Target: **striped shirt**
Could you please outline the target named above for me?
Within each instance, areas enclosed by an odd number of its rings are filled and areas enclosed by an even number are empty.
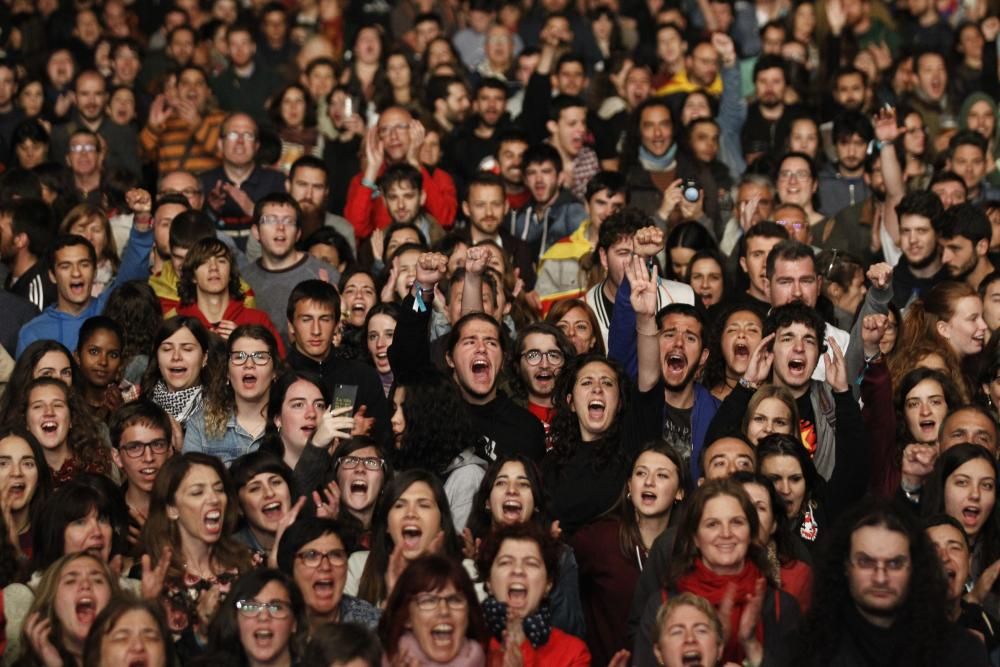
[[[219,166],[222,162],[218,149],[218,142],[226,113],[222,111],[215,111],[207,114],[193,133],[185,121],[177,117],[169,117],[160,133],[154,132],[147,124],[138,136],[145,160],[156,160],[160,174],[181,169],[197,174]],[[190,140],[190,145],[186,158],[181,161]]]

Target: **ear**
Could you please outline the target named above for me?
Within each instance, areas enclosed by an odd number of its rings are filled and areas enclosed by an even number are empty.
[[[425,204],[426,200],[426,191],[422,189],[421,189],[419,197],[419,204],[422,208]]]
[[[975,248],[976,255],[980,257],[984,257],[988,254],[989,250],[990,238],[985,238],[976,243]]]
[[[260,238],[259,226],[256,224],[251,225],[251,234],[254,239],[259,242]]]
[[[605,270],[608,268],[608,264],[607,251],[603,248],[599,248],[599,258],[602,269],[603,267]]]
[[[700,487],[705,483],[706,479],[703,475],[697,480],[697,486]]]
[[[706,346],[702,351],[699,362],[699,366],[704,367],[707,361],[709,354],[709,350]]]
[[[285,182],[285,184],[286,192],[290,192],[291,183],[289,178],[286,177]]]
[[[939,320],[935,325],[937,333],[946,339],[950,339],[950,329],[951,327],[949,322],[943,320]]]
[[[843,294],[843,290],[840,285],[834,282],[830,286],[828,289],[829,295],[834,298],[839,299]]]
[[[745,257],[740,256],[739,261],[739,265],[741,269],[743,272],[748,274],[748,269]]]
[[[682,485],[678,489],[677,493],[675,495],[675,501],[680,502],[684,499],[685,495],[685,491]]]
[[[546,122],[546,128],[550,135],[555,136],[558,131],[558,124],[554,121],[550,120]]]
[[[124,468],[122,457],[120,451],[118,447],[111,447],[111,457],[115,465],[119,470],[123,470]]]
[[[450,350],[445,353],[445,359],[447,364],[450,369],[455,369],[455,364]]]
[[[470,208],[467,201],[463,201],[462,204],[462,210],[464,214],[467,218],[472,216],[471,215]]]

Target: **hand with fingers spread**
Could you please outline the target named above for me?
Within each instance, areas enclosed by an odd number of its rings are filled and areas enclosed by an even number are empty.
[[[876,139],[881,142],[886,143],[894,142],[899,136],[905,132],[905,127],[899,127],[895,108],[887,105],[878,110],[873,119],[873,127]]]
[[[350,439],[354,424],[354,419],[351,413],[353,406],[335,408],[332,404],[323,413],[310,442],[313,446],[325,448],[330,446],[336,440],[345,440]]]
[[[159,598],[163,590],[167,572],[170,566],[173,553],[169,546],[163,548],[155,568],[152,564],[151,556],[145,553],[141,559],[141,592],[143,599],[154,600]]]
[[[395,296],[396,286],[399,274],[399,258],[395,257],[390,266],[389,275],[380,293],[382,303],[389,303],[393,302]]]
[[[378,126],[374,125],[367,130],[364,142],[365,168],[363,181],[374,182],[380,173],[384,160],[384,145],[380,136]]]
[[[753,225],[753,221],[761,199],[761,194],[755,194],[747,200],[740,203],[739,216],[739,220],[741,228],[745,234]]]
[[[278,567],[278,552],[280,541],[286,529],[294,523],[305,504],[306,500],[306,496],[300,496],[288,511],[282,516],[277,525],[275,533],[275,539],[267,558],[268,567],[275,569]]]
[[[150,107],[147,124],[150,131],[157,134],[162,132],[171,115],[171,110],[167,102],[166,96],[162,93],[157,95]]]
[[[740,601],[736,599],[736,587],[731,584],[726,588],[723,599],[719,607],[719,614],[724,630],[724,637],[735,637],[739,642],[750,664],[759,665],[763,658],[763,647],[757,637],[756,630],[761,621],[763,603],[766,592],[766,580],[760,576],[755,583],[753,592]],[[736,628],[731,628],[733,608],[738,603],[742,608]]]
[[[378,263],[383,261],[383,255],[385,235],[384,229],[376,228],[372,233],[370,237],[370,243],[372,255],[375,262]]]

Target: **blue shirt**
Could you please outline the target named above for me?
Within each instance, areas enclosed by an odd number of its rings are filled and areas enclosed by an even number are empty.
[[[183,447],[183,453],[199,452],[218,457],[227,467],[238,457],[258,449],[264,437],[263,432],[256,438],[238,424],[235,413],[231,414],[222,435],[218,437],[211,437],[207,435],[205,425],[204,404],[197,411],[192,414],[186,425]]]

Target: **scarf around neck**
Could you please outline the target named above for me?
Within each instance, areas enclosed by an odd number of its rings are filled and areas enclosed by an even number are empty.
[[[643,167],[649,171],[660,172],[667,171],[671,165],[675,162],[677,150],[677,146],[675,142],[662,156],[656,156],[641,145],[639,147],[639,160]]]
[[[162,408],[178,422],[184,424],[201,402],[202,386],[200,385],[173,392],[169,391],[163,380],[157,380],[153,390],[153,402]]]
[[[729,624],[730,634],[727,638],[722,662],[731,661],[740,663],[745,657],[734,630],[739,627],[740,618],[748,600],[752,596],[758,579],[763,576],[759,569],[748,559],[739,573],[732,575],[721,575],[711,571],[699,557],[695,560],[693,569],[678,580],[677,589],[682,592],[690,592],[706,599],[718,610],[729,586],[734,587],[734,601]],[[763,623],[759,622],[756,629],[757,638],[763,645]]]
[[[526,637],[534,648],[544,645],[548,642],[551,631],[551,615],[548,603],[543,601],[536,612],[524,618],[522,622],[522,627]],[[483,614],[490,632],[499,642],[503,643],[503,635],[507,628],[508,607],[491,594],[482,604]]]
[[[485,652],[478,642],[466,639],[455,658],[445,663],[434,661],[426,656],[415,636],[411,632],[407,632],[400,637],[398,644],[397,655],[405,651],[410,654],[417,664],[429,667],[483,667],[486,662]],[[383,666],[390,665],[388,654],[383,659]]]

